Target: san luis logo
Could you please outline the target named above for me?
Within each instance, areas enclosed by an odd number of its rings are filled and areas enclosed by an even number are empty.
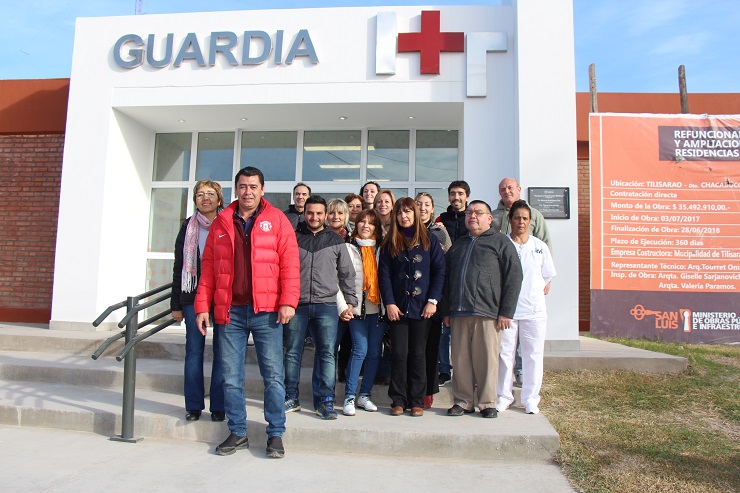
[[[640,321],[647,317],[654,317],[655,329],[661,329],[678,330],[680,325],[684,332],[691,332],[692,328],[692,310],[684,308],[679,309],[679,311],[662,311],[646,309],[641,304],[637,304],[629,311],[636,321]]]

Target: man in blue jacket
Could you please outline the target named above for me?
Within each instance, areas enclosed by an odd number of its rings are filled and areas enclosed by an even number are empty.
[[[496,418],[497,387],[500,345],[500,332],[508,328],[514,315],[523,278],[521,264],[515,248],[509,239],[492,227],[491,207],[484,201],[474,200],[468,206],[465,212],[465,220],[468,234],[455,241],[446,256],[446,269],[443,311],[446,315],[445,324],[449,323],[451,330],[451,350],[452,362],[455,372],[452,377],[452,385],[454,404],[447,413],[450,417],[474,412],[474,402],[476,398],[483,418]]]

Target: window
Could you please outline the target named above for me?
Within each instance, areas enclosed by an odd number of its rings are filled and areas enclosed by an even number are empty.
[[[325,181],[342,182],[353,181],[359,183],[360,175],[361,141],[361,131],[305,131],[304,136],[303,163],[302,181]]]
[[[367,155],[367,181],[407,181],[409,177],[409,153],[410,131],[403,131],[370,130],[368,134]]]
[[[179,188],[161,188],[152,190],[150,214],[148,252],[173,252],[174,244],[182,223],[186,217],[186,210],[189,194],[187,189]]]
[[[458,130],[419,130],[416,134],[416,162],[415,177],[417,181],[435,181],[450,182],[458,179]]]
[[[192,135],[189,133],[179,133],[175,134],[158,134],[156,137],[154,156],[153,177],[153,181],[183,181],[188,180],[190,171],[190,162]]]
[[[265,198],[279,210],[287,209],[292,200],[292,188],[298,180],[308,182],[313,192],[328,199],[336,197],[343,198],[349,193],[358,193],[362,182],[377,181],[383,189],[391,189],[396,199],[406,196],[414,197],[419,191],[428,191],[434,196],[436,216],[448,206],[446,189],[450,182],[459,178],[459,130],[414,130],[367,129],[363,130],[338,130],[242,131],[180,133],[161,133],[156,135],[153,160],[146,280],[146,290],[170,282],[175,240],[184,219],[193,214],[192,189],[199,179],[208,179],[218,182],[222,187],[226,206],[233,201],[233,176],[243,166],[255,166],[265,174]]]
[[[263,172],[266,181],[294,181],[296,176],[297,138],[297,132],[242,132],[240,168],[251,166],[257,167]]]
[[[196,180],[207,179],[215,181],[231,181],[234,175],[233,171],[234,165],[234,146],[235,132],[219,132],[217,133],[198,133],[198,145],[196,167]]]

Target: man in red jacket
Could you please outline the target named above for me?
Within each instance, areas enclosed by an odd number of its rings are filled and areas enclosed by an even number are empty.
[[[285,428],[284,398],[283,333],[281,324],[287,324],[294,315],[300,293],[300,264],[295,234],[288,218],[264,199],[264,176],[258,168],[244,167],[235,176],[236,199],[213,221],[201,260],[201,275],[194,304],[197,326],[204,335],[210,322],[210,311],[214,316],[214,330],[221,331],[219,340],[224,380],[224,398],[230,436],[216,448],[216,455],[229,455],[248,446],[244,383],[244,364],[248,338],[251,332],[264,385],[264,415],[267,422],[267,457],[282,458],[285,454],[282,439]]]

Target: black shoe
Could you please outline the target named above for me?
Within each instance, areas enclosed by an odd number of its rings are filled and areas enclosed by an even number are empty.
[[[201,411],[199,410],[190,410],[186,412],[186,418],[185,416],[186,421],[198,421],[201,415]]]
[[[454,405],[448,409],[447,414],[449,416],[461,416],[464,414],[469,414],[474,413],[474,410],[467,410],[463,408],[460,405],[456,404]]]
[[[438,385],[441,387],[451,381],[451,375],[447,373],[440,373],[438,379]]]
[[[337,413],[334,409],[332,402],[326,402],[320,404],[315,413],[325,420],[333,420],[337,419]]]
[[[496,418],[498,414],[498,412],[496,408],[487,408],[480,411],[483,418]]]
[[[228,438],[216,448],[215,453],[222,456],[234,454],[236,450],[245,449],[249,448],[249,444],[247,436],[242,437],[234,434],[230,434]]]
[[[272,458],[282,458],[285,456],[285,452],[281,436],[272,436],[268,438],[266,452],[267,457]]]
[[[211,415],[211,420],[215,422],[223,422],[225,419],[225,412],[221,411],[216,411],[218,412],[212,412]]]

